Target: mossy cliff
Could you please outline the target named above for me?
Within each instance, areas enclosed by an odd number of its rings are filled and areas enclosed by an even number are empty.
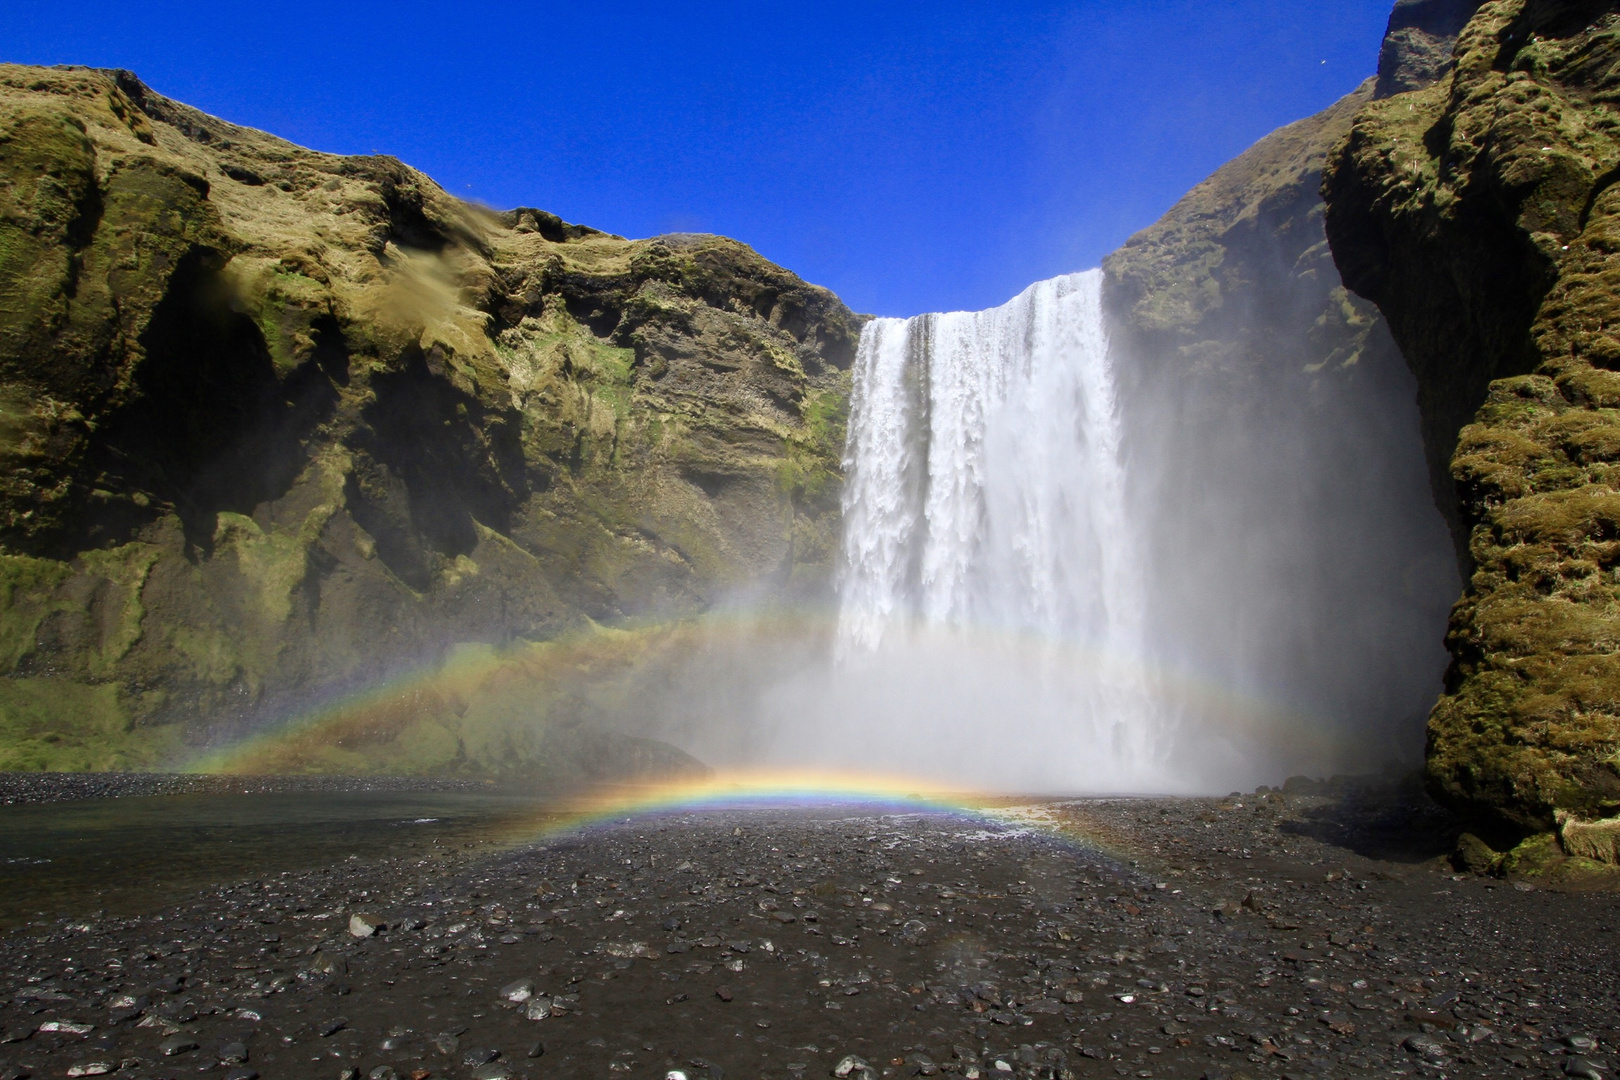
[[[1433,790],[1509,840],[1569,820],[1588,821],[1620,814],[1620,186],[1620,17],[1613,4],[1496,0],[1478,7],[1456,41],[1452,66],[1438,82],[1363,105],[1326,172],[1327,230],[1346,285],[1378,305],[1416,376],[1436,491],[1457,532],[1469,585],[1450,618],[1447,690],[1428,720],[1428,768]]]
[[[1268,135],[1189,192],[1154,225],[1133,237],[1105,261],[1114,344],[1125,364],[1129,453],[1163,466],[1157,489],[1149,493],[1155,571],[1176,608],[1160,614],[1168,648],[1198,648],[1185,663],[1248,695],[1282,705],[1344,750],[1321,768],[1414,767],[1422,751],[1422,719],[1441,687],[1441,627],[1459,586],[1424,473],[1411,377],[1377,308],[1343,288],[1326,240],[1320,184],[1326,159],[1376,92],[1373,79],[1324,111]],[[1417,83],[1435,77],[1433,54],[1456,28],[1424,3],[1401,6],[1385,51],[1385,75]]]
[[[215,119],[157,95],[126,72],[0,67],[0,768],[101,768],[166,764],[186,750],[438,659],[454,644],[543,641],[601,624],[687,617],[740,590],[813,604],[824,595],[835,551],[842,424],[859,321],[835,298],[723,237],[686,235],[631,241],[566,223],[541,210],[492,211],[453,199],[425,176],[391,158],[325,155]]]

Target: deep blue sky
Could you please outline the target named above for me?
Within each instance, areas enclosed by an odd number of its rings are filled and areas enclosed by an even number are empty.
[[[428,172],[452,192],[499,207],[527,204],[633,238],[669,231],[711,231],[738,238],[865,311],[889,315],[996,305],[1036,279],[1091,266],[1207,174],[1271,129],[1324,107],[1372,72],[1391,0],[1242,0],[1179,2],[688,3],[444,4],[178,0],[0,4],[0,59],[129,67],[166,95],[324,151],[391,153]]]

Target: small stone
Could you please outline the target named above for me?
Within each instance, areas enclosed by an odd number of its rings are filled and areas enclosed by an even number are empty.
[[[520,1004],[527,1001],[534,996],[535,986],[533,979],[520,979],[502,986],[498,992],[500,998],[506,1001]]]
[[[319,1026],[317,1030],[319,1035],[324,1038],[329,1037],[346,1028],[348,1024],[347,1018],[340,1016],[331,1019]]]
[[[333,956],[319,950],[310,962],[309,971],[319,974],[336,975],[346,973],[347,969],[347,962],[342,956]]]
[[[13,1027],[5,1029],[0,1035],[0,1044],[6,1044],[24,1041],[31,1037],[35,1029],[29,1025],[25,1027]]]
[[[470,1074],[471,1080],[510,1080],[512,1073],[504,1064],[493,1062],[474,1068]]]
[[[552,1015],[553,1001],[545,996],[535,996],[529,998],[525,1003],[525,1017],[530,1020],[542,1020]]]
[[[723,1002],[731,1002],[734,996],[729,987],[721,986],[716,988],[715,993],[716,997]]]
[[[186,1035],[176,1035],[162,1041],[157,1049],[165,1056],[173,1056],[197,1050],[199,1045],[196,1040]]]
[[[348,932],[356,938],[368,938],[385,928],[385,923],[379,916],[365,913],[356,913],[351,915],[348,925]]]
[[[1587,1058],[1579,1056],[1573,1056],[1566,1059],[1563,1064],[1563,1073],[1567,1076],[1584,1080],[1604,1080],[1602,1072]]]
[[[50,1032],[66,1034],[83,1035],[88,1034],[94,1030],[94,1025],[63,1020],[49,1020],[40,1024],[38,1028],[39,1032]]]
[[[681,920],[674,917],[670,917],[663,920],[662,924],[662,928],[666,931],[674,932],[680,929],[682,925]]]
[[[1563,1041],[1566,1046],[1578,1053],[1585,1054],[1595,1052],[1597,1048],[1597,1040],[1589,1035],[1576,1033],[1566,1036]]]
[[[248,1049],[243,1041],[232,1041],[221,1046],[218,1052],[218,1059],[222,1062],[228,1064],[238,1064],[246,1062],[249,1058]]]
[[[846,1080],[852,1073],[870,1068],[868,1063],[863,1059],[855,1055],[846,1055],[838,1061],[832,1070],[832,1075],[840,1080]]]
[[[464,1054],[462,1060],[464,1065],[473,1066],[482,1065],[494,1061],[500,1057],[500,1052],[494,1048],[474,1047],[467,1050]]]
[[[543,1041],[535,1041],[528,1049],[525,1056],[530,1059],[536,1059],[545,1055],[545,1047]]]
[[[339,1080],[359,1080],[361,1074],[359,1069],[354,1067],[346,1067],[339,1072]]]
[[[459,1047],[459,1038],[452,1032],[441,1032],[432,1036],[429,1041],[438,1052],[446,1056],[454,1055]]]
[[[71,1077],[80,1077],[104,1075],[113,1071],[116,1067],[115,1063],[108,1061],[86,1061],[75,1063],[66,1070],[66,1076]]]
[[[367,1075],[367,1080],[398,1080],[396,1069],[388,1065],[381,1065],[371,1070]]]
[[[225,1080],[259,1080],[259,1074],[256,1070],[250,1069],[236,1069],[230,1071],[225,1074]]]
[[[1410,1052],[1426,1058],[1433,1059],[1443,1058],[1446,1054],[1445,1043],[1431,1035],[1422,1033],[1406,1036],[1401,1045]]]

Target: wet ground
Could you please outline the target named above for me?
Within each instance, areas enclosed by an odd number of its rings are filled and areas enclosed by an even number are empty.
[[[198,793],[73,800],[0,807],[0,928],[10,929],[41,918],[152,912],[172,902],[175,897],[216,883],[388,854],[429,856],[502,845],[533,837],[557,817],[550,801],[532,796],[464,791],[287,791],[248,794]]]
[[[1612,1076],[1620,1060],[1620,898],[1613,893],[1562,893],[1449,874],[1433,856],[1447,843],[1446,823],[1401,800],[1249,797],[1218,800],[1104,800],[1003,807],[994,819],[866,807],[736,809],[633,818],[502,849],[408,851],[231,881],[157,913],[33,924],[0,940],[0,1076],[245,1077],[659,1077],[678,1069],[692,1079],[955,1076],[970,1080],[1091,1077]]]

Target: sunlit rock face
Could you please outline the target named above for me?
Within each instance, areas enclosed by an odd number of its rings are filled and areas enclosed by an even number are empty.
[[[837,540],[839,466],[848,376],[860,323],[839,301],[728,239],[696,235],[627,242],[528,208],[499,214],[452,198],[425,176],[390,158],[329,156],[217,120],[155,94],[126,73],[0,66],[0,693],[0,768],[131,766],[169,761],[207,725],[250,725],[433,659],[451,643],[543,640],[602,621],[686,616],[731,590],[808,601],[827,595]],[[487,768],[511,762],[499,745],[474,752],[457,727],[467,707],[440,694],[421,708],[438,726],[408,768]]]
[[[1470,581],[1450,620],[1447,692],[1429,718],[1429,771],[1434,791],[1511,836],[1553,827],[1559,810],[1592,821],[1620,810],[1620,662],[1617,658],[1620,545],[1620,421],[1620,350],[1616,252],[1620,250],[1620,123],[1611,104],[1620,85],[1620,43],[1611,5],[1508,1],[1483,5],[1458,36],[1451,69],[1439,83],[1364,105],[1326,171],[1327,229],[1346,284],[1378,305],[1417,378],[1429,456],[1440,469],[1436,490],[1457,531]]]

